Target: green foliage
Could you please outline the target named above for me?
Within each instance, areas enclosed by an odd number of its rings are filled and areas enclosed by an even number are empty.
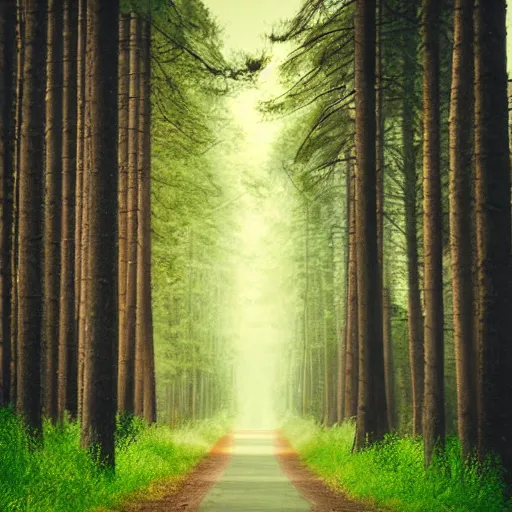
[[[54,427],[47,422],[44,426],[44,447],[36,450],[30,449],[28,440],[17,417],[8,409],[0,409],[0,510],[7,512],[78,512],[100,506],[111,506],[121,501],[134,491],[143,488],[156,479],[183,474],[191,469],[207,452],[213,443],[227,431],[229,418],[224,416],[174,430],[162,425],[146,426],[140,419],[124,423],[118,435],[122,439],[116,453],[116,472],[114,476],[98,471],[85,450],[79,449],[80,429],[78,424],[66,422],[63,426]]]
[[[368,500],[380,507],[399,512],[435,512],[439,511],[468,512],[501,512],[512,509],[512,502],[507,503],[503,494],[504,486],[500,479],[498,465],[490,460],[480,471],[476,464],[463,464],[460,455],[460,447],[456,438],[448,439],[445,459],[428,470],[424,469],[423,444],[421,438],[390,436],[383,443],[357,453],[352,453],[355,426],[351,421],[329,429],[320,427],[311,420],[288,418],[283,427],[283,431],[303,460],[329,484],[344,491],[353,498]]]

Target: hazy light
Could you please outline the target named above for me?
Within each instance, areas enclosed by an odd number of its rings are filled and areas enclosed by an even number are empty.
[[[281,0],[277,2],[273,0],[204,0],[205,5],[209,8],[214,18],[223,30],[223,37],[227,54],[241,52],[256,53],[268,44],[263,37],[271,32],[273,25],[284,19],[291,18],[298,10],[301,4],[301,0]]]
[[[236,393],[239,413],[236,427],[243,429],[271,429],[276,427],[274,391],[277,371],[277,359],[283,338],[282,329],[276,316],[282,300],[270,277],[269,268],[276,267],[265,242],[270,226],[280,217],[274,213],[280,206],[278,197],[274,195],[265,200],[255,197],[250,190],[237,205],[240,232],[238,238],[240,242],[238,263],[233,268],[237,281],[237,295],[233,298],[232,311],[233,330],[236,334]],[[265,177],[270,151],[282,127],[282,122],[265,122],[256,109],[258,102],[280,92],[278,66],[288,52],[282,45],[271,47],[264,37],[280,19],[292,17],[298,9],[302,0],[284,0],[278,3],[273,0],[246,1],[234,0],[204,0],[213,16],[224,30],[225,52],[227,56],[244,52],[256,56],[264,47],[267,54],[273,53],[272,60],[260,74],[256,86],[247,88],[228,100],[233,117],[243,134],[243,138],[237,139],[236,154],[228,156],[231,162],[240,167],[240,176],[244,173],[253,178]]]

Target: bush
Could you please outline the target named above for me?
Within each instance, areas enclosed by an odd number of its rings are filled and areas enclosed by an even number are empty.
[[[66,422],[59,426],[53,426],[47,421],[44,425],[44,447],[32,449],[20,421],[10,409],[0,409],[0,510],[8,512],[78,512],[101,506],[111,507],[136,490],[145,488],[153,481],[161,478],[177,476],[189,471],[207,452],[212,445],[228,428],[226,417],[201,422],[176,430],[159,424],[149,426],[139,419],[120,418],[118,424],[115,475],[99,471],[85,450],[79,449],[80,428],[77,423]]]
[[[385,441],[360,452],[352,453],[355,426],[352,421],[330,428],[323,428],[311,420],[288,418],[283,427],[283,432],[303,460],[326,481],[354,498],[369,500],[377,506],[400,512],[436,512],[441,511],[466,512],[503,512],[512,509],[512,502],[507,502],[504,496],[504,485],[500,478],[499,467],[495,461],[489,460],[480,471],[474,463],[463,463],[460,456],[460,447],[457,438],[448,439],[444,459],[428,470],[424,469],[423,446],[422,438],[388,436]]]

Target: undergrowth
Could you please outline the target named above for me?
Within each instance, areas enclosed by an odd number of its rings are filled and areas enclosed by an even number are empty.
[[[503,493],[504,488],[497,465],[491,461],[479,471],[474,464],[463,464],[457,439],[448,439],[444,462],[428,470],[424,470],[423,443],[420,438],[390,436],[383,443],[357,453],[352,453],[355,428],[353,422],[346,422],[340,426],[325,429],[311,420],[289,418],[283,425],[282,430],[302,460],[328,483],[352,497],[373,503],[379,508],[401,512],[438,512],[442,511],[465,512],[499,512],[512,511],[512,501],[507,503]]]
[[[115,474],[98,471],[86,451],[79,448],[80,430],[78,424],[68,422],[56,428],[46,421],[44,428],[44,447],[32,450],[18,418],[8,409],[0,409],[0,512],[79,512],[102,506],[109,507],[118,503],[135,491],[146,487],[156,479],[181,475],[191,469],[210,448],[228,429],[228,419],[224,416],[211,420],[207,420],[175,430],[163,425],[148,426],[140,420],[118,424]]]

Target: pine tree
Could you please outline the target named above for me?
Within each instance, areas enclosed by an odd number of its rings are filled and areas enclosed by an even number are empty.
[[[24,28],[23,37],[24,53],[22,73],[23,85],[23,95],[21,99],[21,118],[19,160],[19,202],[18,295],[17,386],[17,411],[24,419],[28,428],[37,435],[41,430],[41,334],[43,302],[42,290],[43,190],[45,77],[47,2],[43,0],[27,0],[24,4]]]
[[[88,110],[90,130],[90,136],[87,141],[87,158],[90,163],[89,176],[89,247],[87,305],[87,315],[90,319],[89,332],[86,340],[85,353],[82,425],[82,445],[93,451],[101,464],[114,468],[115,458],[114,438],[117,407],[118,310],[117,295],[118,252],[117,247],[118,225],[117,205],[118,189],[118,132],[117,89],[119,2],[115,0],[106,3],[102,0],[88,0],[87,11],[87,40],[86,61],[88,71],[86,81],[90,96]]]

